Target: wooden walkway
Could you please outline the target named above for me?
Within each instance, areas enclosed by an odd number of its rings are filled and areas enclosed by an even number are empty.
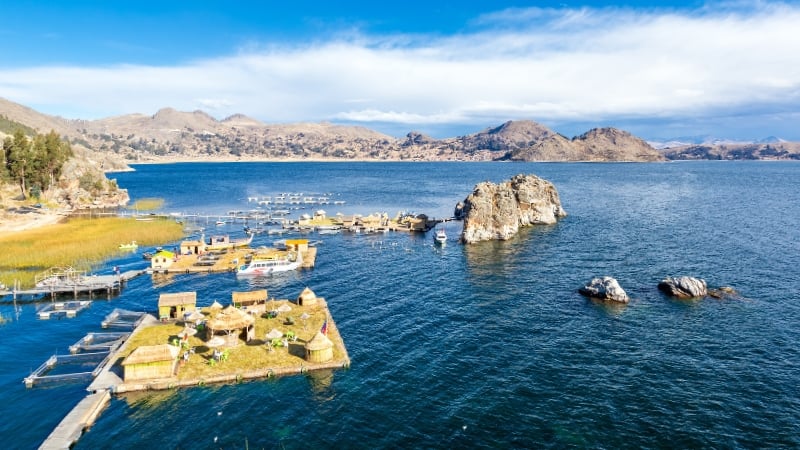
[[[106,390],[102,390],[96,393],[90,394],[80,401],[76,406],[59,424],[42,444],[39,448],[48,450],[53,449],[69,449],[75,444],[82,434],[84,429],[93,424],[95,420],[100,413],[110,402],[110,393]]]
[[[83,277],[80,282],[59,284],[42,287],[27,289],[0,290],[0,297],[12,296],[13,300],[21,300],[26,296],[36,300],[38,296],[44,296],[49,295],[53,298],[60,294],[72,294],[76,298],[81,294],[87,294],[91,297],[93,293],[100,292],[106,292],[109,297],[114,292],[118,292],[124,283],[132,279],[145,273],[145,270],[131,270],[115,275],[94,275]]]

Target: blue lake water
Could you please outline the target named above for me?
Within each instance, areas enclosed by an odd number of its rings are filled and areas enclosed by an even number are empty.
[[[0,313],[13,320],[0,327],[0,437],[14,448],[36,448],[85,393],[85,383],[26,389],[21,380],[53,353],[63,353],[88,331],[100,331],[99,322],[114,308],[154,310],[160,292],[198,291],[198,305],[229,302],[231,291],[265,287],[275,296],[293,298],[306,286],[326,298],[353,361],[350,369],[269,380],[116,397],[76,448],[372,448],[581,448],[756,448],[800,447],[800,298],[797,280],[800,261],[800,162],[686,162],[658,164],[458,163],[214,163],[136,166],[136,172],[112,174],[133,198],[162,197],[168,212],[220,214],[253,208],[247,197],[288,192],[327,195],[346,204],[319,206],[331,214],[412,211],[445,218],[479,181],[502,181],[518,173],[532,173],[554,182],[568,215],[556,225],[530,228],[511,241],[434,247],[431,234],[412,234],[308,236],[321,241],[315,269],[254,280],[237,280],[233,274],[138,277],[112,300],[99,300],[74,319],[37,321],[35,304],[0,304]],[[675,274],[704,277],[711,286],[731,285],[741,293],[743,300],[674,301],[656,291],[658,280]],[[593,303],[576,293],[579,286],[600,274],[616,277],[632,298],[631,304],[619,308]],[[139,255],[110,260],[96,271],[145,267]],[[259,235],[254,245],[270,245],[275,236]],[[242,230],[239,224],[220,227],[234,235]],[[454,238],[461,225],[450,222],[447,231]]]

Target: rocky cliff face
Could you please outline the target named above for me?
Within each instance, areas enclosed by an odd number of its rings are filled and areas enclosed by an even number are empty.
[[[498,184],[487,182],[477,184],[473,192],[464,200],[462,210],[457,212],[464,220],[462,239],[465,243],[473,243],[486,240],[507,240],[516,234],[521,226],[528,226],[536,224],[554,224],[558,218],[566,216],[566,212],[562,208],[557,191],[553,184],[534,175],[526,175],[520,174],[505,182]]]

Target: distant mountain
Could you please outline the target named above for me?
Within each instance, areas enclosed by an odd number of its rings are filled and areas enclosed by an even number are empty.
[[[411,132],[403,138],[396,138],[364,127],[336,125],[328,123],[267,124],[238,113],[219,121],[203,111],[183,112],[170,108],[163,108],[152,115],[130,114],[95,120],[73,120],[46,115],[4,99],[0,99],[0,113],[40,131],[55,130],[73,144],[92,150],[110,162],[115,159],[129,162],[195,160],[418,160],[422,161],[447,160],[491,161],[498,160],[527,161],[659,161],[671,153],[660,153],[646,142],[625,131],[613,128],[597,128],[570,139],[530,120],[512,121],[471,134],[452,138],[436,139],[417,132]]]
[[[665,149],[661,150],[662,154],[670,160],[800,160],[800,143],[781,142],[776,144],[766,143],[702,144],[698,145],[689,145]]]

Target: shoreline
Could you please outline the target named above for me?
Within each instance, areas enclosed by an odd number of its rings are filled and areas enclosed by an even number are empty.
[[[17,213],[4,212],[0,218],[0,238],[20,232],[27,231],[50,225],[58,224],[67,218],[70,213],[62,211],[41,210],[27,212],[23,214]]]

